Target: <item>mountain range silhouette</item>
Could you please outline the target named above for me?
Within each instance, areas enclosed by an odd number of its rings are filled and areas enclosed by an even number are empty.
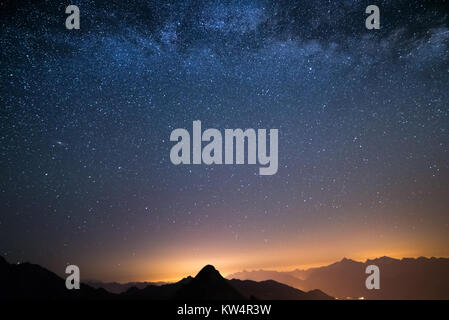
[[[211,265],[207,265],[194,277],[187,277],[178,282],[159,286],[155,285],[150,285],[143,289],[131,288],[120,295],[127,298],[150,299],[200,300],[244,300],[249,299],[272,300],[327,300],[334,299],[318,289],[306,292],[272,280],[260,282],[252,281],[248,280],[244,281],[236,279],[228,280],[222,277],[220,273]]]
[[[149,285],[141,289],[133,287],[120,294],[111,293],[102,288],[95,288],[82,283],[79,290],[68,290],[65,286],[65,280],[41,266],[29,263],[9,264],[4,258],[0,257],[0,299],[29,299],[34,300],[63,299],[76,300],[80,299],[95,300],[115,299],[132,300],[136,299],[155,300],[241,300],[251,299],[296,300],[320,300],[333,298],[318,290],[305,292],[274,281],[264,281],[259,283],[255,281],[227,280],[211,265],[206,266],[194,277],[187,277],[175,283],[160,285]]]
[[[243,280],[248,279],[259,281],[270,279],[283,283],[301,290],[309,290],[317,288],[339,299],[345,299],[349,298],[356,299],[362,297],[366,299],[430,299],[445,300],[449,299],[449,258],[424,258],[426,257],[396,259],[384,256],[379,258],[360,262],[345,258],[335,263],[322,267],[282,272],[265,270],[247,271],[238,272],[227,276],[228,279],[238,278]],[[368,276],[365,272],[367,265],[377,265],[380,270],[380,290],[368,290],[365,286],[365,281]]]
[[[396,259],[385,257],[360,262],[345,258],[328,266],[285,272],[263,270],[238,272],[224,278],[212,265],[207,265],[194,277],[189,276],[175,283],[142,283],[114,284],[114,292],[107,291],[102,287],[102,283],[94,282],[96,287],[82,283],[80,290],[68,290],[65,286],[65,280],[54,273],[38,265],[29,263],[10,264],[0,256],[0,299],[37,299],[41,300],[52,299],[90,299],[153,300],[244,300],[248,299],[271,300],[324,300],[336,298],[343,299],[351,298],[380,299],[449,299],[449,258],[410,258]],[[380,290],[367,290],[365,286],[365,267],[372,264],[377,265],[380,270]],[[107,288],[111,284],[105,283],[103,287]]]

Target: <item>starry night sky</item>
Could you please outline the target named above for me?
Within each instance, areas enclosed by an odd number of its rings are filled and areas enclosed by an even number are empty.
[[[82,278],[123,281],[176,279],[193,273],[209,262],[225,273],[254,268],[284,269],[332,262],[345,256],[356,259],[380,256],[449,256],[449,5],[447,1],[386,0],[274,1],[1,1],[0,6],[0,254],[11,262],[32,261],[61,274],[68,263],[80,266]],[[279,171],[274,176],[259,176],[258,165],[173,165],[170,161],[170,132],[178,127],[191,131],[193,120],[201,120],[203,128],[250,128],[279,129]],[[371,3],[381,7],[381,30],[365,29],[365,7]],[[65,29],[65,6],[78,4],[81,14],[81,30]]]

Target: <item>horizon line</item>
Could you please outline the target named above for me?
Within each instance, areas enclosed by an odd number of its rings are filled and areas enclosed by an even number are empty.
[[[348,260],[360,263],[367,263],[365,262],[384,258],[388,258],[400,261],[406,259],[412,259],[416,260],[420,258],[431,259],[449,259],[449,256],[422,256],[424,255],[396,257],[384,255],[382,256],[377,256],[373,258],[367,258],[363,261],[364,260],[358,260],[346,257],[346,256],[340,259],[333,262],[321,264],[317,264],[311,265],[307,267],[295,267],[283,270],[267,268],[253,269],[248,270],[244,269],[236,272],[228,273],[227,272],[225,276],[221,273],[220,269],[214,266],[221,275],[225,278],[237,273],[244,272],[268,271],[277,272],[290,272],[298,270],[305,271],[315,268],[326,267],[344,260]],[[82,282],[86,283],[88,282],[111,283],[125,284],[132,283],[161,283],[165,284],[177,282],[185,278],[191,277],[195,277],[197,275],[188,274],[184,276],[176,278],[161,280],[140,280],[118,281],[106,281],[95,279],[89,279]],[[197,271],[197,273],[205,266],[209,264],[207,263]]]

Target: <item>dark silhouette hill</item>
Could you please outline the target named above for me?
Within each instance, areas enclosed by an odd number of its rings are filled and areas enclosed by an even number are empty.
[[[259,282],[248,280],[243,280],[233,279],[228,281],[230,281],[231,285],[235,288],[247,298],[252,298],[262,300],[330,300],[334,299],[318,289],[306,292],[272,280],[268,280]]]
[[[190,300],[194,299],[203,300],[242,300],[246,298],[230,284],[228,280],[224,279],[218,271],[212,265],[206,265],[190,282],[183,284],[175,294],[173,298],[179,300]]]
[[[338,262],[326,266],[304,270],[296,270],[289,272],[276,272],[260,270],[249,272],[245,271],[230,275],[226,278],[238,278],[244,280],[256,279],[260,281],[270,279],[281,281],[287,280],[286,284],[305,291],[317,288],[335,297],[346,299],[348,297],[352,298],[381,299],[449,299],[449,258],[411,258],[395,259],[388,257],[382,257],[371,260],[360,262],[345,258]],[[366,277],[365,270],[368,265],[377,265],[380,269],[380,290],[368,290],[365,286]]]
[[[125,297],[133,299],[154,299],[159,300],[164,299],[187,300],[241,300],[245,297],[237,291],[234,287],[229,284],[229,281],[222,277],[218,271],[212,265],[207,265],[193,278],[189,276],[176,283],[163,285],[161,286],[150,285],[142,289],[138,289],[135,287],[131,288],[121,295]]]
[[[29,263],[9,264],[4,258],[0,257],[0,299],[29,299],[33,300],[68,299],[111,299],[115,297],[102,288],[96,289],[82,283],[79,290],[68,290],[65,285],[65,279],[60,278],[59,276],[38,265]]]

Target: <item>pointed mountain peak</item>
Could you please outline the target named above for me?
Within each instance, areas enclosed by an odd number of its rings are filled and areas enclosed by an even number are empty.
[[[206,266],[202,268],[195,278],[198,279],[205,279],[209,280],[216,279],[221,279],[223,278],[219,272],[219,271],[216,270],[214,266],[210,265],[206,265]]]
[[[213,265],[207,265],[203,267],[200,271],[201,272],[213,272],[217,271]]]
[[[220,273],[211,265],[205,265],[195,277],[185,285],[181,286],[176,293],[174,298],[183,300],[188,299],[206,300],[215,299],[224,299],[239,300],[244,298],[226,279],[222,277]]]

